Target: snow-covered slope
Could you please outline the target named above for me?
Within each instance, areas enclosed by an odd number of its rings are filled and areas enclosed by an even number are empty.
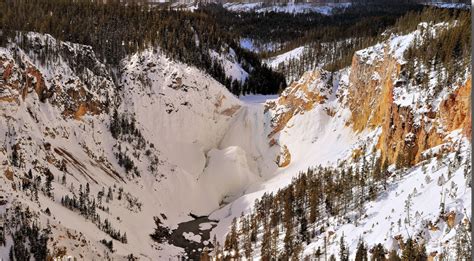
[[[272,68],[276,68],[282,63],[287,63],[289,60],[294,59],[299,59],[303,52],[305,47],[301,46],[284,53],[268,59],[264,62]]]
[[[2,143],[1,158],[1,186],[8,198],[7,209],[19,204],[37,210],[42,225],[51,224],[54,241],[50,243],[51,253],[64,249],[65,254],[88,259],[103,258],[105,253],[110,256],[124,257],[130,254],[151,260],[181,253],[177,247],[162,245],[158,247],[149,236],[156,227],[154,217],[159,217],[164,225],[174,228],[181,222],[193,219],[188,214],[205,215],[218,208],[222,202],[238,195],[249,185],[261,179],[265,169],[260,170],[261,146],[251,149],[253,139],[259,130],[245,124],[239,137],[248,141],[240,141],[227,131],[252,112],[242,108],[243,104],[212,78],[195,68],[169,60],[159,50],[149,49],[124,59],[115,75],[96,59],[90,47],[60,42],[47,35],[25,34],[25,42],[32,43],[27,50],[15,44],[0,49],[2,65],[1,126]],[[112,199],[97,204],[99,221],[84,217],[77,208],[68,209],[60,203],[67,197],[72,198],[82,193],[87,183],[89,189],[87,202],[98,199],[101,191],[110,189]],[[114,241],[112,254],[98,241],[111,238],[103,231],[103,220],[107,218],[112,228],[127,234],[127,243]],[[54,52],[56,60],[41,59],[44,41],[48,41],[48,52]],[[12,238],[7,234],[7,246],[0,251],[0,258],[8,258]],[[53,176],[51,197],[47,197],[45,177]],[[22,184],[30,183],[37,177],[41,178],[36,188],[24,188]],[[30,169],[33,178],[24,177]],[[39,190],[38,201],[32,196]],[[67,236],[80,232],[80,236]],[[267,163],[266,168],[271,168],[271,163]],[[71,240],[60,240],[66,236]],[[83,238],[85,243],[77,245]]]
[[[229,52],[225,54],[220,54],[212,50],[211,51],[211,57],[223,65],[223,68],[227,77],[233,79],[231,80],[236,80],[242,83],[246,81],[248,77],[248,72],[243,69],[241,64],[237,61],[237,58],[235,52],[232,48],[229,48]]]
[[[325,166],[335,167],[344,161],[353,162],[355,168],[359,166],[356,160],[365,157],[369,163],[378,157],[386,161],[394,177],[383,194],[366,205],[364,217],[357,221],[358,225],[336,218],[330,218],[321,229],[327,232],[313,238],[312,242],[304,247],[303,256],[310,256],[323,246],[325,238],[329,237],[328,254],[337,254],[339,250],[339,238],[344,235],[353,259],[360,236],[371,248],[380,242],[389,250],[399,250],[408,236],[419,235],[426,244],[428,253],[434,255],[453,249],[455,231],[470,218],[469,211],[471,207],[470,194],[470,141],[468,137],[470,129],[470,113],[467,106],[460,110],[455,109],[466,105],[470,88],[469,68],[457,74],[457,83],[444,87],[442,92],[435,94],[436,80],[432,80],[427,88],[412,84],[399,84],[404,78],[404,54],[409,46],[417,42],[422,31],[434,34],[451,26],[446,24],[423,24],[418,25],[418,30],[406,35],[393,35],[384,43],[356,52],[351,67],[332,74],[321,70],[306,73],[299,81],[294,83],[283,92],[280,98],[266,103],[267,113],[271,115],[270,143],[281,145],[280,159],[285,158],[273,178],[249,188],[244,196],[212,214],[211,218],[222,220],[213,232],[222,243],[234,218],[253,212],[254,202],[266,193],[274,193],[292,182],[293,178],[310,167]],[[413,224],[397,226],[398,220],[405,220],[407,214],[404,205],[409,194],[413,215],[417,217]],[[409,157],[414,167],[403,170],[395,170],[402,158]],[[451,198],[445,200],[446,217],[439,209],[442,190],[444,195],[451,194]],[[462,155],[462,162],[454,163],[455,150]],[[448,227],[447,222],[448,215],[456,217]],[[454,96],[460,104],[456,106],[449,102]],[[257,241],[254,257],[259,258],[259,249]],[[436,230],[429,229],[427,224],[436,224]],[[443,107],[447,102],[452,105],[451,110]],[[284,251],[280,240],[279,251]],[[443,178],[442,185],[436,183]]]
[[[389,249],[398,249],[396,239],[419,233],[425,239],[430,253],[451,247],[452,242],[446,243],[469,214],[471,189],[465,182],[466,160],[454,166],[454,158],[460,155],[465,160],[470,152],[469,140],[470,112],[467,104],[470,91],[470,67],[456,75],[456,84],[445,87],[442,92],[434,93],[435,80],[424,89],[415,84],[404,84],[404,53],[422,31],[436,32],[450,25],[421,24],[418,30],[406,35],[393,35],[385,42],[357,52],[350,67],[331,73],[320,69],[306,73],[277,97],[248,97],[240,101],[212,78],[196,68],[170,60],[157,49],[147,49],[123,59],[117,68],[110,68],[98,60],[90,47],[57,41],[50,36],[32,33],[0,50],[0,129],[0,173],[1,195],[6,195],[6,205],[0,200],[0,212],[8,224],[15,224],[17,210],[34,212],[29,222],[37,221],[44,228],[50,226],[52,239],[48,243],[51,257],[72,256],[81,259],[125,259],[133,256],[145,260],[162,260],[185,255],[196,257],[205,245],[212,249],[210,239],[214,236],[223,244],[233,218],[252,212],[255,200],[286,186],[301,172],[316,166],[335,167],[344,162],[357,168],[360,158],[371,162],[378,158],[386,164],[392,177],[384,193],[365,205],[365,215],[354,224],[328,215],[324,231],[304,247],[303,255],[311,255],[330,233],[328,252],[337,253],[339,239],[343,232],[353,255],[360,233],[370,246],[382,243]],[[214,57],[222,62],[229,75],[243,81],[247,76],[231,52],[225,55],[215,53]],[[6,225],[6,247],[0,247],[0,258],[7,259],[13,241],[18,242],[18,226]],[[407,228],[395,224],[407,214],[401,208],[409,195],[417,221]],[[439,201],[432,201],[444,190],[446,215],[439,215]],[[412,155],[401,171],[400,155]],[[255,260],[261,255],[256,250]]]
[[[325,15],[331,15],[335,9],[343,9],[348,7],[352,4],[350,2],[344,3],[322,3],[324,4],[316,3],[296,3],[292,2],[284,4],[277,4],[269,5],[262,2],[249,3],[241,2],[230,2],[223,5],[228,10],[236,12],[260,12],[258,13],[271,12],[291,13],[295,14],[314,12],[319,13]]]

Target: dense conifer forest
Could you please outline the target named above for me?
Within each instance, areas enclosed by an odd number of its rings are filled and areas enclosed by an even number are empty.
[[[270,46],[261,50],[260,57],[265,58],[270,58],[301,46],[306,46],[301,56],[286,63],[278,66],[277,70],[285,75],[290,82],[299,78],[304,72],[321,66],[330,71],[335,71],[350,65],[354,52],[380,42],[394,33],[406,33],[415,29],[420,22],[433,22],[461,20],[470,23],[469,10],[429,8],[414,1],[410,1],[406,4],[390,1],[371,2],[370,5],[363,0],[349,8],[336,10],[334,15],[328,16],[317,13],[311,13],[297,14],[272,12],[264,13],[249,12],[233,13],[218,5],[209,5],[200,9],[204,12],[209,13],[218,18],[219,24],[245,38],[252,39],[257,46]],[[428,40],[423,47],[411,48],[419,50],[413,57],[429,49],[423,56],[437,56],[438,62],[441,58],[444,64],[459,60],[467,54],[470,38],[461,36],[467,35],[465,25],[453,32],[448,32],[451,43],[445,46]]]
[[[414,3],[403,4],[384,1],[375,3],[356,3],[352,7],[335,11],[334,15],[329,16],[316,13],[293,14],[283,13],[230,12],[218,4],[203,5],[194,12],[147,6],[139,1],[131,1],[125,5],[119,1],[109,1],[105,4],[94,1],[38,0],[40,1],[22,0],[18,1],[0,1],[0,27],[2,31],[0,43],[4,45],[8,39],[23,31],[33,31],[50,34],[61,40],[90,45],[105,63],[116,66],[124,56],[146,49],[151,46],[159,46],[164,53],[173,59],[195,66],[207,72],[236,95],[255,93],[267,94],[276,93],[285,88],[287,83],[299,78],[304,72],[321,66],[330,71],[338,70],[349,65],[355,51],[373,45],[388,35],[381,34],[390,28],[398,32],[409,30],[422,21],[463,18],[469,12],[445,9],[441,11]],[[224,52],[230,48],[235,51],[238,61],[250,75],[246,81],[240,82],[227,76],[222,65],[211,58],[209,50]],[[286,64],[279,64],[276,72],[266,66],[261,60],[289,51],[300,46],[307,46],[298,60],[291,60]],[[447,62],[452,60],[446,48],[456,49],[453,58],[458,58],[466,53],[462,46],[469,42],[467,38],[459,38],[465,28],[458,32],[448,32],[452,39],[458,37],[461,42],[443,46],[441,51],[445,53],[437,58]],[[256,54],[240,47],[238,43],[241,38],[247,38],[261,45],[269,44],[272,48]],[[426,46],[418,48],[437,50],[434,43],[429,41],[431,47]],[[430,50],[429,55],[436,55]]]
[[[5,45],[8,39],[23,31],[31,31],[50,34],[60,40],[83,44],[92,46],[95,51],[105,63],[115,66],[127,55],[143,50],[151,46],[158,47],[170,58],[195,66],[205,71],[227,87],[235,94],[248,93],[257,93],[268,94],[275,93],[285,87],[285,78],[280,74],[274,72],[261,63],[259,57],[239,47],[235,41],[235,35],[217,24],[214,17],[204,12],[179,11],[152,7],[143,4],[132,2],[124,4],[119,1],[95,1],[41,0],[37,1],[27,0],[17,1],[0,1],[0,26],[2,33],[0,44]],[[223,66],[211,58],[208,50],[215,50],[219,53],[230,48],[235,51],[237,59],[250,74],[247,81],[236,86],[230,77],[226,76]]]

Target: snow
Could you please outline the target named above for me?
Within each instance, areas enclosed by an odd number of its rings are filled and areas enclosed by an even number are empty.
[[[287,4],[276,4],[268,6],[262,2],[250,3],[242,3],[238,2],[236,3],[226,3],[222,6],[227,9],[231,11],[238,12],[251,12],[251,11],[259,13],[272,12],[291,13],[296,14],[313,12],[318,13],[325,15],[331,15],[335,9],[350,7],[351,3],[330,3],[324,4],[302,3],[297,3],[291,2]]]
[[[254,3],[226,3],[222,6],[225,8],[229,10],[230,11],[245,11],[247,12],[252,11],[262,6],[263,3],[261,2],[258,2]]]
[[[272,68],[277,68],[279,64],[287,62],[292,59],[299,59],[301,55],[302,55],[305,48],[306,47],[302,46],[289,51],[266,60],[264,62]]]
[[[435,6],[440,8],[455,9],[469,9],[471,8],[471,4],[465,3],[455,3],[445,2],[439,1],[441,2],[434,2],[424,3],[427,5]]]
[[[351,257],[353,259],[359,238],[363,235],[365,241],[369,243],[369,249],[379,242],[391,250],[395,244],[393,237],[399,235],[406,238],[419,232],[428,233],[427,249],[430,253],[434,251],[440,252],[444,248],[452,247],[452,243],[444,243],[454,236],[455,230],[450,230],[444,222],[439,220],[439,200],[441,191],[456,190],[458,195],[446,201],[447,211],[455,210],[460,221],[471,208],[470,189],[465,183],[462,167],[457,169],[443,187],[436,182],[442,175],[447,176],[448,168],[447,163],[453,160],[454,152],[443,157],[443,164],[439,165],[434,158],[393,176],[387,191],[375,201],[366,206],[367,216],[356,223],[348,224],[332,218],[328,222],[332,224],[330,230],[336,232],[330,241],[330,253],[338,253],[338,240],[343,234],[351,250]],[[276,169],[275,173],[269,176],[263,182],[254,184],[247,189],[244,195],[213,213],[209,218],[221,220],[212,232],[218,240],[223,241],[233,218],[250,212],[255,201],[267,193],[275,192],[288,184],[301,171],[314,166],[336,166],[339,161],[350,158],[354,149],[367,146],[367,151],[373,151],[381,134],[381,128],[354,133],[346,124],[350,117],[350,112],[344,107],[350,71],[344,70],[334,76],[336,83],[326,101],[310,110],[298,114],[291,119],[277,137],[278,143],[286,145],[291,155],[291,162],[288,167]],[[399,62],[403,63],[403,54],[412,43],[418,31],[407,35],[393,36],[387,41],[357,52],[364,63],[374,65],[385,57],[385,51]],[[422,153],[425,155],[442,149],[445,151],[461,141],[463,155],[470,153],[470,142],[456,130],[445,138],[446,143]],[[401,89],[394,88],[395,103],[405,106],[428,95],[417,87],[404,94],[403,103],[399,98]],[[410,194],[413,204],[412,220],[414,224],[398,227],[397,222],[405,219],[404,203]],[[304,255],[310,255],[319,247],[323,248],[323,237],[320,236],[304,249]],[[438,222],[439,231],[430,231],[425,228],[427,221]],[[279,113],[285,112],[289,109],[283,106],[271,111],[273,120]],[[317,84],[308,85],[308,89],[322,91]],[[370,79],[380,81],[380,75],[374,73]],[[432,25],[435,31],[447,24]],[[424,110],[415,110],[415,118],[422,114]],[[327,109],[336,112],[334,116],[328,116]],[[430,176],[431,182],[427,183],[426,175]],[[422,173],[425,166],[428,174]],[[450,185],[458,189],[446,188]],[[288,88],[282,95],[289,93]],[[304,94],[296,92],[296,96]],[[444,93],[439,97],[447,97]],[[395,170],[393,165],[390,169]]]
[[[202,223],[199,225],[199,229],[202,230],[207,230],[212,228],[212,224],[210,223]]]
[[[281,131],[275,135],[276,145],[271,145],[269,136],[273,121],[290,109],[282,102],[291,90],[284,90],[283,97],[258,95],[243,96],[239,99],[228,92],[224,86],[196,68],[170,60],[157,49],[148,49],[128,57],[121,62],[120,100],[110,102],[118,106],[118,112],[133,115],[150,151],[159,161],[154,162],[130,142],[122,141],[120,150],[139,155],[132,158],[142,176],[130,178],[119,165],[114,155],[118,150],[109,130],[109,117],[106,113],[84,115],[78,120],[63,117],[64,107],[76,101],[69,101],[64,93],[78,86],[85,77],[95,84],[86,90],[94,100],[103,101],[117,89],[107,71],[86,70],[84,75],[76,74],[73,66],[61,58],[49,66],[44,66],[31,54],[20,51],[20,58],[38,69],[44,75],[46,87],[57,86],[58,90],[50,101],[42,103],[33,91],[17,102],[2,102],[0,113],[0,137],[5,137],[5,150],[0,150],[0,161],[8,162],[12,144],[20,143],[25,163],[23,168],[15,170],[17,177],[31,168],[35,160],[52,171],[53,175],[58,178],[64,174],[54,163],[67,158],[58,156],[54,149],[64,149],[83,165],[67,163],[67,186],[53,182],[55,202],[39,193],[39,206],[22,192],[14,191],[4,177],[0,176],[0,186],[13,196],[10,201],[19,202],[33,209],[50,209],[53,216],[39,215],[43,224],[52,223],[54,238],[66,238],[68,233],[79,234],[78,227],[87,243],[82,247],[74,246],[79,242],[69,238],[59,242],[73,256],[83,255],[85,259],[96,259],[107,250],[98,240],[110,238],[89,221],[59,204],[62,195],[70,194],[72,183],[76,194],[80,184],[90,183],[92,196],[103,188],[114,187],[115,192],[121,187],[142,202],[141,211],[128,209],[124,201],[114,200],[107,204],[110,213],[99,211],[102,219],[108,218],[114,228],[127,233],[128,245],[114,241],[114,257],[120,258],[132,253],[147,259],[167,259],[182,255],[183,249],[166,244],[155,244],[148,235],[155,229],[154,217],[164,213],[168,218],[161,221],[173,230],[179,223],[192,219],[188,214],[207,215],[220,221],[210,234],[222,242],[233,218],[251,211],[255,201],[265,193],[274,192],[290,183],[299,172],[318,165],[334,166],[340,161],[349,159],[354,149],[366,145],[372,152],[381,133],[381,128],[354,133],[347,123],[351,115],[346,106],[350,69],[344,69],[331,76],[334,81],[321,77],[308,84],[307,91],[323,93],[327,99],[307,110],[295,113]],[[428,174],[424,175],[420,164],[394,177],[386,194],[367,206],[368,217],[360,221],[358,225],[329,220],[338,240],[343,232],[352,252],[360,234],[370,244],[382,242],[387,246],[394,245],[391,236],[400,234],[405,237],[423,229],[422,219],[436,221],[439,205],[440,192],[448,190],[452,195],[456,189],[457,196],[446,196],[446,209],[460,213],[471,208],[470,189],[465,185],[462,168],[455,170],[452,176],[448,178],[446,162],[454,156],[450,153],[441,164],[433,160],[425,162]],[[364,62],[371,64],[384,58],[385,49],[402,63],[403,53],[413,40],[416,32],[402,36],[392,36],[389,41],[357,52]],[[420,212],[415,225],[406,229],[392,224],[404,218],[403,204],[409,194],[413,194],[413,208]],[[214,53],[214,57],[224,63],[226,74],[241,80],[246,76],[231,51],[225,55]],[[405,107],[426,97],[419,90],[394,88],[394,102]],[[440,231],[429,233],[428,250],[441,250],[443,242],[454,236],[445,223],[439,222]],[[445,143],[424,153],[442,151],[461,141],[464,155],[468,153],[470,142],[461,136],[460,131],[454,131],[446,138]],[[286,145],[291,155],[291,164],[283,168],[277,167],[276,160],[282,145]],[[10,49],[0,47],[1,69],[11,63],[19,70]],[[274,59],[282,61],[298,56],[305,47],[300,47]],[[76,53],[89,53],[89,47],[65,43]],[[20,96],[17,89],[8,87],[2,92],[1,97]],[[308,254],[322,244],[322,238],[317,238],[304,251]],[[302,90],[290,94],[306,102],[310,100]],[[202,236],[185,232],[184,237],[198,243]],[[210,222],[199,225],[201,230],[212,229]],[[443,175],[448,181],[440,187],[437,181]],[[37,34],[40,40],[48,39],[54,47],[54,39]],[[338,251],[333,239],[330,243],[331,251]],[[117,170],[119,177],[110,175],[109,169]],[[7,258],[8,252],[0,251],[0,258]],[[372,80],[380,80],[380,75],[373,73]],[[267,109],[270,103],[277,103],[275,109]],[[96,68],[106,68],[100,62],[96,61]],[[49,152],[43,146],[48,142],[52,148]],[[12,166],[1,165],[0,172]],[[427,183],[425,175],[429,175],[432,181]],[[67,83],[70,78],[75,84]]]
[[[247,95],[239,97],[239,99],[243,102],[247,104],[263,104],[269,101],[277,99],[280,96],[276,95],[268,95],[255,94],[251,95]]]
[[[254,51],[257,49],[255,48],[252,40],[248,38],[241,38],[240,41],[240,46],[245,49],[247,50]]]
[[[423,173],[421,164],[407,171],[402,178],[394,177],[388,189],[377,201],[369,203],[367,207],[366,218],[359,221],[359,225],[349,224],[337,224],[332,228],[336,233],[332,240],[337,242],[343,234],[352,254],[350,259],[354,258],[359,238],[362,234],[365,242],[369,243],[369,249],[377,243],[381,243],[389,250],[393,249],[392,238],[398,234],[406,238],[415,234],[419,231],[427,230],[428,236],[427,249],[429,253],[436,251],[441,252],[444,242],[448,242],[454,232],[446,233],[449,229],[444,221],[439,220],[439,210],[442,191],[447,190],[447,186],[439,186],[436,181],[442,175],[447,176],[448,168],[444,163],[440,168],[434,159],[424,163],[428,172]],[[456,210],[456,213],[468,213],[470,220],[471,199],[470,201],[471,188],[466,187],[462,167],[454,172],[452,178],[445,184],[455,183],[458,187],[458,195],[454,198],[446,197],[446,211]],[[410,219],[414,224],[406,225],[404,221],[407,215],[404,204],[409,195],[411,196],[413,213]],[[305,250],[306,255],[312,254],[318,247],[323,247],[323,238],[319,238],[308,246]],[[426,221],[438,222],[439,231],[431,231],[426,228]],[[470,150],[470,143],[466,138],[462,139],[464,151]],[[331,253],[337,253],[339,247],[334,243]],[[433,181],[427,184],[425,178],[428,174]],[[397,226],[398,220],[402,221],[402,226]],[[458,134],[457,141],[462,138]],[[452,152],[448,158],[453,158]],[[463,220],[463,214],[458,219]],[[416,188],[417,194],[413,193]]]
[[[212,199],[217,199],[214,204],[215,208],[218,208],[220,202],[224,200],[227,197],[232,197],[237,196],[248,186],[258,181],[257,179],[257,175],[251,171],[246,158],[246,153],[242,148],[235,146],[229,146],[222,150],[212,149],[208,154],[208,163],[203,173],[199,178],[200,186],[206,190],[216,194]]]
[[[218,240],[223,240],[234,217],[238,217],[242,213],[249,213],[256,199],[260,198],[265,193],[274,192],[290,183],[293,177],[310,167],[321,165],[329,166],[336,163],[339,159],[344,159],[352,153],[352,148],[358,144],[360,137],[367,135],[366,133],[358,134],[358,136],[345,124],[351,114],[345,109],[341,108],[336,97],[336,92],[344,92],[347,87],[346,83],[348,71],[344,70],[338,78],[340,82],[334,86],[334,91],[328,102],[323,105],[317,106],[311,110],[294,117],[287,123],[285,128],[280,133],[278,138],[279,143],[287,146],[291,154],[291,164],[285,168],[274,168],[266,175],[263,176],[267,178],[263,182],[255,183],[246,190],[244,195],[227,205],[213,213],[209,218],[221,220],[215,229],[211,232],[216,235]],[[329,116],[325,109],[329,107],[333,108],[338,113],[333,117]],[[314,83],[311,88],[317,89],[322,87]],[[239,129],[234,127],[235,132],[242,133]],[[273,151],[274,156],[269,158],[276,158],[276,151]],[[269,133],[270,129],[265,132]]]
[[[416,30],[405,35],[400,35],[394,34],[390,35],[389,39],[386,41],[364,49],[356,51],[356,55],[360,57],[365,63],[370,65],[374,63],[374,61],[381,60],[385,55],[383,51],[388,45],[388,52],[392,57],[397,59],[400,63],[404,63],[404,54],[407,49],[414,44],[422,44],[419,42],[415,43],[415,39],[419,38],[421,35],[423,30],[429,29],[429,33],[434,34],[441,30],[446,29],[447,26],[453,26],[442,22],[435,24],[429,24],[425,22],[419,24],[417,30]]]
[[[62,110],[65,105],[58,90],[54,103],[41,103],[33,91],[21,104],[13,103],[2,105],[0,121],[2,126],[12,126],[8,128],[0,128],[0,136],[9,137],[7,133],[15,129],[16,133],[10,144],[21,141],[26,164],[22,173],[33,167],[31,163],[36,159],[50,169],[55,177],[61,177],[63,173],[47,161],[46,157],[61,157],[44,149],[43,144],[50,143],[51,147],[65,150],[84,166],[67,163],[67,188],[56,181],[54,185],[55,202],[40,195],[41,208],[49,208],[55,217],[49,221],[57,227],[53,230],[55,239],[81,228],[82,235],[90,242],[79,248],[73,246],[78,243],[73,240],[65,240],[59,245],[68,247],[68,253],[78,257],[80,253],[87,259],[95,259],[106,250],[99,240],[111,238],[77,213],[63,207],[60,203],[61,195],[70,194],[69,187],[74,184],[76,195],[79,184],[91,183],[91,194],[95,195],[104,187],[123,187],[125,193],[130,193],[142,203],[141,210],[131,210],[126,202],[115,200],[108,204],[110,214],[100,211],[101,219],[108,218],[114,228],[127,233],[128,245],[114,241],[114,257],[125,256],[131,253],[151,259],[181,255],[182,249],[164,244],[156,251],[156,245],[149,236],[155,227],[153,217],[164,213],[168,218],[162,222],[173,229],[180,222],[190,220],[189,213],[205,215],[216,209],[225,197],[239,195],[247,185],[259,177],[249,170],[247,156],[240,147],[218,148],[234,118],[241,113],[242,102],[228,92],[226,88],[204,73],[195,68],[171,61],[157,50],[148,49],[121,61],[123,91],[118,112],[134,115],[139,129],[144,137],[154,148],[148,147],[151,154],[157,156],[158,162],[153,163],[144,153],[138,151],[128,142],[121,142],[122,150],[140,154],[133,160],[141,174],[140,179],[127,177],[114,156],[116,142],[110,135],[107,114],[85,115],[79,120],[62,118]],[[56,85],[65,89],[70,86],[65,83],[70,79],[80,82],[83,76],[74,74],[74,69],[62,59],[50,67],[41,66],[31,55],[20,52],[22,59],[34,64],[45,77],[46,86]],[[90,90],[92,96],[102,97],[96,93],[111,92],[116,88],[107,78],[90,72],[89,81],[103,87]],[[9,49],[0,48],[0,57],[7,61],[14,61]],[[104,171],[104,165],[117,170],[124,182]],[[16,200],[37,210],[38,205],[23,197]],[[70,44],[74,52],[79,54],[88,48]],[[0,258],[7,258],[8,252],[0,251]],[[0,151],[0,158],[7,161],[6,154]],[[9,95],[19,95],[19,92],[10,91]],[[152,164],[157,171],[149,171]],[[2,178],[2,188],[6,187]],[[27,137],[33,139],[29,143]],[[222,184],[216,183],[217,178]]]
[[[236,55],[233,49],[230,49],[229,53],[226,55],[215,52],[217,51],[211,50],[210,53],[212,58],[220,62],[223,66],[226,76],[239,81],[240,82],[244,82],[248,78],[248,74],[237,61]]]
[[[265,43],[261,43],[253,39],[247,38],[241,38],[239,42],[240,46],[241,47],[247,50],[258,53],[259,52],[276,50],[279,45],[278,43],[271,43],[273,42]]]
[[[183,233],[184,238],[188,240],[193,241],[200,243],[201,242],[201,238],[203,238],[199,235],[197,235],[191,232],[187,232]]]

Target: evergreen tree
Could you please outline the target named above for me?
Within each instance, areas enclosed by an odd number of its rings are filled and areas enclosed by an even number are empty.
[[[471,235],[470,233],[471,229],[471,224],[468,220],[467,224],[462,224],[464,223],[459,224],[457,230],[456,229],[455,244],[455,252],[457,260],[471,260],[472,256]]]
[[[339,247],[340,245],[339,253],[339,257],[341,261],[348,261],[349,259],[349,251],[345,243],[344,239],[344,235],[342,235],[340,239],[340,242]]]
[[[379,243],[374,247],[371,258],[371,261],[383,261],[387,260],[385,256],[386,255],[386,251],[381,243]]]
[[[260,251],[262,260],[267,261],[271,260],[271,231],[270,226],[265,224],[267,222],[264,222],[264,231],[262,240],[261,245],[261,249]]]
[[[48,168],[46,171],[45,192],[45,195],[51,198],[52,198],[52,181],[54,180],[54,176]]]
[[[405,243],[402,253],[401,259],[404,261],[409,261],[416,260],[417,256],[417,252],[416,245],[411,238],[408,238],[406,242]]]
[[[355,261],[368,261],[367,247],[363,241],[364,240],[359,240],[359,241],[355,257]]]
[[[408,225],[410,225],[411,219],[411,211],[413,203],[412,202],[411,194],[409,194],[405,202],[405,206],[406,218]]]
[[[390,250],[389,256],[387,260],[390,261],[400,261],[402,260],[399,256],[396,250],[392,250],[391,252]]]
[[[12,165],[16,167],[20,167],[21,159],[19,158],[21,158],[20,154],[18,150],[18,145],[13,145],[12,148],[12,153],[11,157],[12,161]]]

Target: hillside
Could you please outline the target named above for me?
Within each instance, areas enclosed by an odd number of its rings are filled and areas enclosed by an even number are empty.
[[[272,118],[272,130],[267,135],[283,148],[281,156],[287,160],[275,177],[252,190],[229,206],[218,211],[210,217],[225,217],[224,227],[232,227],[230,234],[216,230],[217,239],[222,238],[223,249],[213,251],[211,255],[238,255],[243,257],[276,258],[327,257],[334,255],[341,259],[341,239],[345,242],[343,251],[352,260],[356,258],[356,251],[375,251],[405,255],[407,239],[414,240],[415,248],[423,246],[426,255],[451,259],[460,258],[460,247],[470,227],[470,142],[471,122],[469,105],[469,96],[471,85],[470,68],[466,67],[451,85],[443,88],[441,92],[436,91],[439,83],[432,72],[427,88],[406,79],[407,62],[404,57],[412,44],[426,30],[438,36],[453,25],[421,23],[417,30],[405,35],[393,35],[387,41],[356,52],[350,67],[334,73],[321,70],[307,73],[284,91],[279,99],[265,103]],[[447,103],[454,106],[446,110]]]
[[[137,5],[91,5],[86,1],[77,6],[65,2],[55,8],[55,15],[43,17],[49,6],[31,13],[26,24],[18,25],[3,20],[0,53],[0,240],[0,259],[23,260],[46,260],[71,256],[79,260],[131,260],[208,259],[301,260],[305,259],[368,260],[365,256],[380,260],[470,259],[471,193],[471,117],[470,12],[436,9],[395,11],[385,24],[373,30],[374,34],[383,29],[379,37],[365,36],[347,52],[304,55],[312,45],[301,45],[291,53],[267,57],[239,48],[237,37],[217,28],[212,9],[190,12],[155,10],[142,20],[152,27],[130,31],[141,19],[117,27],[116,35],[106,29],[115,18],[113,10],[125,18],[146,13]],[[92,21],[96,19],[91,10],[101,10],[104,20],[96,27],[66,26],[66,32],[51,24],[63,22],[60,14],[71,5]],[[323,57],[315,63],[302,64],[286,78],[262,63],[267,62],[274,68],[288,57]],[[182,34],[164,31],[181,27],[172,17],[167,23],[152,26],[153,22],[180,14],[187,22]],[[22,12],[9,7],[0,12],[10,16]],[[183,42],[183,46],[173,46],[161,37]],[[330,38],[341,44],[348,36]],[[285,80],[296,79],[285,88]],[[34,3],[25,3],[24,7],[36,7]],[[132,41],[121,44],[122,37]],[[159,31],[159,37],[148,32]],[[331,44],[332,51],[340,46]],[[343,27],[350,19],[341,21]]]

